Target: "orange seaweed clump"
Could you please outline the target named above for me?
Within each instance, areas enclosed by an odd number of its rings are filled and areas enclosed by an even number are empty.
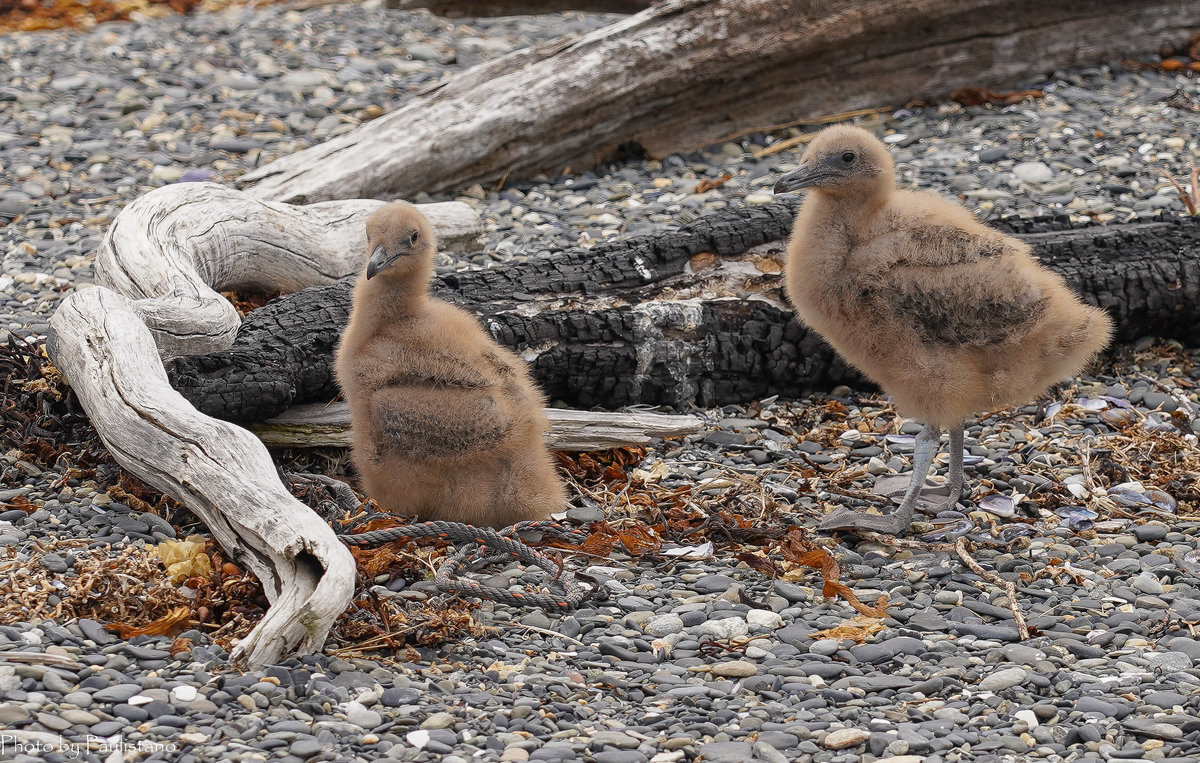
[[[64,28],[87,29],[107,21],[129,21],[136,12],[146,16],[159,17],[172,13],[186,14],[196,10],[213,11],[239,4],[239,0],[0,0],[0,34],[24,31],[38,31]]]

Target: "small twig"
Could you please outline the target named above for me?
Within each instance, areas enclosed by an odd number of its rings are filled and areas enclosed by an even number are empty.
[[[395,646],[393,639],[397,637],[402,637],[416,630],[416,626],[409,625],[396,631],[380,634],[356,643],[341,648],[328,650],[329,655],[340,656],[357,652],[361,652],[379,645]]]
[[[1184,395],[1178,394],[1177,390],[1173,389],[1160,380],[1145,374],[1138,373],[1134,378],[1142,380],[1152,384],[1168,395],[1181,407],[1187,412],[1190,417],[1196,417],[1197,412]]]
[[[856,529],[854,534],[865,540],[891,547],[930,551],[950,551],[954,549],[954,544],[942,542],[930,542],[913,539],[881,534],[876,532]]]
[[[1008,600],[1009,608],[1013,615],[1021,640],[1029,640],[1030,632],[1019,606],[1015,584],[1000,578],[996,573],[985,570],[970,554],[966,537],[960,537],[955,541],[954,548],[958,556],[970,570],[982,578],[999,586],[1005,590]]]
[[[502,190],[508,178],[511,171],[511,168],[506,169],[496,184],[493,190],[498,193]]]
[[[0,652],[0,662],[7,662],[27,664],[48,665],[76,670],[80,670],[84,667],[81,663],[63,656],[45,653],[17,651]]]
[[[1193,169],[1191,180],[1192,192],[1190,193],[1164,169],[1160,169],[1160,173],[1167,178],[1177,191],[1179,197],[1184,204],[1190,216],[1200,214],[1200,208],[1197,207],[1200,203],[1200,194],[1197,194],[1197,189],[1198,169]]]
[[[806,144],[815,138],[818,133],[812,132],[799,135],[778,142],[754,152],[753,155],[756,158],[761,158],[779,153],[796,146]]]
[[[808,454],[798,450],[797,455],[811,467],[820,472],[827,473],[833,473],[842,471],[843,467],[839,466],[827,465],[819,464],[810,459]]]
[[[883,507],[889,507],[893,505],[893,501],[891,499],[881,495],[867,491],[847,489],[831,485],[826,485],[820,488],[827,492],[846,497],[862,500]]]
[[[528,630],[534,632],[544,635],[563,639],[581,646],[587,646],[584,642],[564,634],[540,627],[525,624],[514,621],[500,621],[492,623],[495,625],[500,625]]]

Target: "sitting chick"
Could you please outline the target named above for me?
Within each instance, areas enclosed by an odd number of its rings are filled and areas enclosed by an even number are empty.
[[[351,319],[337,350],[336,375],[352,415],[353,436],[352,457],[367,495],[388,510],[429,520],[444,520],[500,528],[525,520],[543,519],[566,506],[566,494],[543,439],[548,423],[542,411],[544,399],[533,383],[524,362],[490,338],[473,316],[428,294],[437,244],[428,221],[409,203],[395,202],[380,208],[366,220],[368,265],[353,291]]]

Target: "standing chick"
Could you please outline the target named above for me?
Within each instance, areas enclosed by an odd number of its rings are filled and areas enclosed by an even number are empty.
[[[893,164],[882,142],[863,129],[838,125],[824,130],[811,142],[800,167],[778,179],[774,193],[811,189],[798,213],[789,246],[786,279],[788,295],[800,319],[821,334],[845,358],[889,393],[901,413],[925,424],[916,441],[912,475],[899,508],[887,516],[837,509],[820,522],[821,529],[856,528],[898,534],[910,524],[943,430],[950,429],[949,507],[954,505],[962,490],[963,421],[976,412],[1029,403],[1057,381],[1076,373],[1107,343],[1113,326],[1105,312],[1082,303],[1058,276],[1036,263],[1027,244],[980,224],[968,210],[930,193],[895,189]]]
[[[542,519],[565,506],[566,495],[543,439],[548,423],[541,409],[544,403],[522,360],[496,344],[470,314],[428,295],[436,244],[429,222],[409,203],[395,202],[380,208],[366,220],[368,264],[353,293],[351,318],[337,351],[336,374],[351,412],[354,435],[352,457],[367,495],[389,510],[430,520],[442,520],[504,528],[521,520]]]

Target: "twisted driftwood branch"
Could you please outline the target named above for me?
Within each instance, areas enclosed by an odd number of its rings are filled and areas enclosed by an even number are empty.
[[[284,488],[265,446],[247,430],[200,414],[170,386],[153,338],[130,300],[101,286],[70,294],[51,319],[47,353],[68,380],[108,450],[123,468],[185,505],[203,520],[227,554],[258,577],[272,605],[264,618],[234,650],[234,661],[255,667],[278,662],[292,654],[320,649],[332,624],[351,599],[355,576],[354,560],[329,527]]]
[[[365,218],[385,202],[369,199],[335,201],[301,207],[262,201],[239,191],[212,183],[184,183],[165,186],[139,197],[119,213],[98,248],[95,269],[96,282],[134,300],[134,308],[151,330],[162,357],[212,352],[230,345],[241,321],[232,304],[217,292],[224,290],[294,291],[356,274],[364,266]],[[464,239],[473,240],[482,228],[477,212],[459,201],[419,205],[444,245],[459,246]]]

